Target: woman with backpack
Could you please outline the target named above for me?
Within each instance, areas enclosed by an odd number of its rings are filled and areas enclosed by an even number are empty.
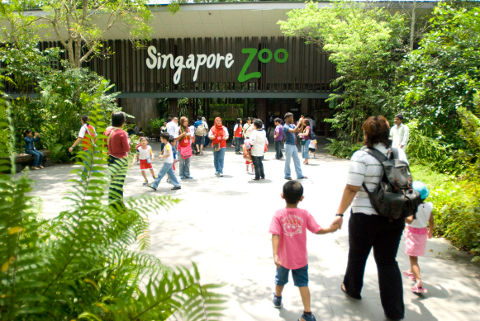
[[[109,204],[114,205],[124,206],[123,201],[123,188],[127,170],[128,168],[127,159],[130,148],[130,144],[127,132],[123,128],[126,122],[126,114],[123,112],[115,112],[112,114],[111,127],[107,128],[104,134],[107,138],[108,158],[108,165],[110,170],[111,180],[108,197],[109,201]]]
[[[198,116],[197,119],[194,124],[195,135],[196,155],[203,155],[203,148],[205,144],[205,138],[207,131],[208,128],[205,121],[203,120],[202,116]]]
[[[349,250],[347,267],[341,289],[349,297],[360,300],[363,283],[363,279],[366,262],[372,247],[377,267],[381,301],[385,314],[391,320],[401,320],[404,316],[404,309],[402,280],[396,257],[402,233],[405,226],[404,217],[394,219],[376,211],[365,188],[370,192],[375,191],[383,176],[383,167],[372,153],[378,153],[387,156],[391,145],[389,138],[390,125],[384,116],[371,116],[364,123],[362,127],[364,134],[363,148],[355,152],[351,158],[347,183],[337,213],[336,223],[341,227],[343,220],[343,214],[351,204],[351,213],[348,225],[349,233]],[[406,154],[399,148],[397,156],[400,161],[407,162]]]

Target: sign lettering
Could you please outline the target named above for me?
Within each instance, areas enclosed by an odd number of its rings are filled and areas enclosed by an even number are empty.
[[[163,54],[157,51],[156,46],[149,46],[147,50],[146,67],[152,70],[155,69],[157,70],[170,68],[171,70],[175,70],[173,77],[173,83],[178,84],[181,79],[183,69],[193,70],[194,72],[192,79],[193,82],[197,81],[201,66],[203,66],[208,69],[219,69],[222,64],[226,69],[230,69],[235,62],[233,54],[229,53],[222,55],[220,53],[204,54],[189,54],[185,60],[185,56],[178,56],[174,57],[173,54]],[[277,63],[282,64],[288,60],[288,53],[286,49],[281,48],[272,53],[271,49],[263,48],[259,52],[257,48],[244,48],[240,51],[244,54],[248,55],[237,78],[239,82],[244,82],[252,79],[258,79],[262,77],[261,72],[258,71],[247,73],[247,71],[256,58],[259,62],[264,64],[271,63],[272,59]]]

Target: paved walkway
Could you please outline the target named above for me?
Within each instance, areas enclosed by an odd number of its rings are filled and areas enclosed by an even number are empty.
[[[275,210],[284,206],[280,198],[284,162],[275,160],[272,152],[268,153],[264,163],[267,180],[260,183],[250,181],[252,176],[246,174],[242,157],[231,152],[227,152],[225,163],[225,178],[214,177],[212,152],[208,150],[205,156],[192,158],[191,173],[195,180],[182,183],[182,191],[170,192],[171,185],[162,182],[157,193],[175,195],[183,201],[168,212],[152,213],[150,217],[152,242],[151,252],[168,264],[188,264],[192,261],[198,263],[204,282],[220,282],[225,284],[223,291],[228,298],[228,302],[225,320],[245,321],[256,320],[296,320],[303,309],[299,295],[291,281],[284,290],[284,308],[279,311],[272,307],[271,302],[275,269],[271,252],[271,240],[268,230],[271,218]],[[425,285],[430,292],[423,298],[413,295],[409,290],[411,283],[404,279],[404,288],[406,308],[406,320],[432,321],[437,320],[480,320],[480,268],[468,262],[468,258],[454,249],[443,239],[432,239],[427,246],[427,256],[420,260]],[[346,299],[339,288],[345,270],[348,246],[348,237],[345,223],[343,229],[333,234],[308,236],[310,285],[312,296],[312,308],[318,320],[385,320],[379,298],[376,268],[373,258],[369,259],[365,274],[365,283],[362,302],[356,302]],[[321,225],[327,226],[333,218],[345,184],[348,162],[322,154],[311,161],[311,165],[302,167],[309,179],[304,181],[305,199],[299,206],[310,211]],[[50,218],[69,205],[62,199],[62,195],[68,188],[72,165],[59,165],[30,173],[35,182],[33,194],[43,199],[43,215]],[[139,170],[135,167],[129,171],[124,194],[130,196],[154,193],[141,186],[142,180]],[[402,244],[397,258],[402,269],[408,268],[408,260]],[[154,167],[158,170],[161,162],[155,160]],[[153,144],[154,152],[159,150],[158,144]]]

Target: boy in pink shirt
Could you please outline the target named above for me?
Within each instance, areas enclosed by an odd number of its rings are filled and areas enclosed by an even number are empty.
[[[315,317],[312,313],[310,307],[310,294],[308,286],[308,257],[306,245],[306,229],[316,234],[324,234],[333,232],[338,229],[338,225],[332,223],[329,228],[324,229],[319,225],[308,211],[297,208],[298,203],[303,200],[303,186],[297,181],[289,181],[283,185],[283,192],[281,196],[286,202],[286,208],[277,211],[272,220],[269,231],[272,235],[272,242],[274,262],[277,267],[275,281],[276,285],[273,302],[275,308],[281,308],[282,293],[284,286],[288,281],[288,274],[291,269],[294,283],[299,289],[304,307],[304,312],[298,321],[316,321]]]

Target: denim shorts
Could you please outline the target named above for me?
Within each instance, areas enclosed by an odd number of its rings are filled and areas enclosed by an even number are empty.
[[[309,282],[308,273],[308,263],[307,265],[301,268],[292,270],[292,277],[294,281],[294,285],[298,287],[304,287],[308,286],[308,280]],[[277,268],[277,270],[275,280],[275,284],[279,286],[284,286],[288,281],[289,269],[287,269],[282,266],[281,266]]]

